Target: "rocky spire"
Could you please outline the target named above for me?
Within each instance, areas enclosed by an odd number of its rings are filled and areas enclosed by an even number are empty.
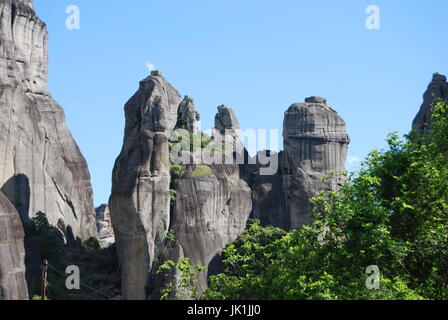
[[[308,215],[311,209],[309,200],[321,190],[337,188],[337,181],[331,179],[327,184],[321,180],[332,171],[344,172],[346,157],[350,139],[347,133],[345,122],[335,111],[326,104],[326,99],[318,97],[311,97],[304,100],[307,102],[293,104],[285,113],[283,134],[284,138],[284,166],[283,185],[286,195],[286,211],[290,220],[290,228],[297,228],[312,221]]]
[[[226,130],[236,130],[240,129],[240,125],[232,109],[226,105],[222,105],[218,107],[218,112],[215,117],[215,128],[221,132],[223,134],[224,134]]]
[[[179,93],[173,88],[159,72],[153,72],[151,76],[140,82],[140,87],[134,95],[127,103],[125,107],[126,122],[123,147],[114,167],[112,193],[109,204],[122,271],[122,291],[124,299],[147,299],[147,286],[150,281],[150,275],[154,274],[153,265],[158,256],[167,234],[170,223],[170,186],[169,137],[176,124],[180,97]]]
[[[185,96],[179,106],[178,111],[177,119],[178,119],[177,123],[176,128],[179,128],[187,130],[191,132],[198,133],[198,128],[197,121],[199,121],[199,115],[196,111],[194,103],[193,98],[189,97],[190,96]]]
[[[434,102],[438,100],[448,101],[448,84],[446,76],[435,73],[423,97],[424,100],[420,110],[414,120],[412,127],[419,135],[423,135],[427,133],[430,128],[431,112],[431,108]]]
[[[140,83],[140,88],[125,106],[126,126],[123,147],[114,167],[112,195],[110,199],[110,209],[122,271],[122,291],[124,299],[133,299],[160,298],[160,286],[168,279],[156,274],[158,268],[166,259],[177,260],[183,257],[189,258],[192,264],[202,264],[212,273],[216,258],[228,242],[234,241],[244,229],[251,210],[250,188],[240,178],[238,165],[208,164],[183,164],[175,177],[170,177],[169,139],[175,126],[194,131],[196,114],[192,100],[186,97],[179,103],[180,95],[158,72]],[[207,282],[207,272],[202,272],[200,281],[203,289]],[[229,115],[231,111],[226,111],[223,115]],[[225,122],[226,126],[231,122]]]
[[[284,141],[284,151],[273,155],[278,157],[279,169],[276,174],[267,176],[259,175],[257,169],[252,174],[250,185],[254,194],[254,217],[260,219],[263,225],[271,224],[284,229],[295,229],[311,222],[309,215],[311,210],[310,199],[322,190],[337,189],[339,181],[333,178],[324,183],[321,179],[334,170],[340,172],[344,171],[347,152],[350,140],[347,134],[345,123],[332,108],[328,106],[325,98],[313,96],[305,99],[305,103],[294,103],[285,113],[283,133]]]

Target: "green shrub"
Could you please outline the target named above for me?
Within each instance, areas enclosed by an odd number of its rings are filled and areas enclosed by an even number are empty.
[[[212,170],[209,166],[205,165],[198,165],[192,173],[192,176],[195,177],[203,176],[212,174]]]

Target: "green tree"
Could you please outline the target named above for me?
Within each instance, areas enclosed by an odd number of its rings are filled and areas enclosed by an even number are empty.
[[[420,138],[413,132],[402,141],[394,134],[389,135],[387,151],[372,151],[362,164],[360,171],[350,176],[349,182],[336,192],[322,192],[313,199],[315,220],[312,225],[269,240],[261,235],[270,232],[253,224],[239,239],[224,250],[224,273],[210,278],[210,286],[205,298],[234,299],[448,299],[448,104],[439,101],[433,107],[430,134]],[[378,266],[381,274],[380,290],[366,289],[366,268],[372,265]]]

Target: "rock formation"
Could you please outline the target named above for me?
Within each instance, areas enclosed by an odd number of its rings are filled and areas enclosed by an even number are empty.
[[[92,189],[87,164],[66,125],[63,109],[51,98],[46,86],[48,76],[47,35],[46,24],[35,15],[31,0],[0,0],[0,167],[0,189],[17,209],[21,221],[26,225],[40,211],[45,213],[50,223],[59,230],[68,243],[78,239],[83,240],[91,236],[96,236],[95,218],[92,197]],[[31,286],[31,278],[40,264],[38,251],[31,239],[26,237],[27,270],[28,286]],[[23,252],[18,249],[9,256],[7,251],[2,251],[0,260],[18,262],[18,256]],[[8,297],[20,297],[13,291],[17,288],[11,282],[10,291],[2,294]],[[22,236],[17,226],[17,235],[6,241],[11,244],[18,241]],[[17,281],[23,284],[21,266],[16,266]],[[9,215],[16,213],[10,210]]]
[[[22,219],[25,223],[39,211],[46,213],[50,223],[55,226],[64,226],[65,230],[61,230],[64,234],[83,239],[96,235],[92,190],[87,164],[66,125],[63,109],[50,97],[46,87],[48,73],[47,36],[46,25],[37,17],[32,8],[32,1],[14,0],[1,0],[0,5],[0,38],[0,157],[2,161],[0,169],[0,186],[7,196],[17,207]]]
[[[96,208],[96,223],[99,240],[102,247],[106,248],[115,243],[115,238],[110,215],[110,210],[108,205],[104,204]]]
[[[251,185],[254,192],[254,217],[260,219],[263,225],[271,224],[286,229],[294,229],[311,222],[309,215],[311,210],[310,199],[322,190],[333,190],[338,187],[339,179],[333,178],[325,182],[321,180],[332,171],[341,172],[345,171],[345,162],[350,139],[346,131],[345,123],[334,110],[327,105],[325,99],[320,97],[311,97],[306,99],[304,103],[293,104],[285,113],[283,132],[284,142],[284,151],[278,155],[280,170],[273,176],[263,176],[255,172]]]
[[[220,270],[220,254],[226,245],[236,240],[239,235],[244,231],[252,210],[251,190],[247,184],[240,176],[240,169],[236,162],[224,164],[224,157],[223,162],[210,165],[184,165],[179,180],[175,183],[176,197],[172,204],[170,227],[169,233],[173,236],[166,244],[165,259],[177,260],[186,257],[192,265],[202,264],[206,268],[199,276],[201,290],[206,288],[208,276]],[[219,106],[215,121],[215,131],[213,136],[222,135],[218,140],[227,147],[230,155],[241,151],[242,144],[238,138],[239,124],[234,115],[233,110],[226,106]],[[226,141],[225,132],[230,135]]]
[[[238,165],[213,164],[209,165],[193,164],[186,163],[182,168],[178,181],[172,181],[170,176],[169,139],[174,128],[183,128],[194,132],[196,115],[193,103],[187,98],[179,103],[180,97],[178,92],[157,71],[140,83],[140,88],[125,106],[126,124],[123,148],[116,162],[113,174],[113,186],[110,201],[111,212],[122,269],[122,290],[124,299],[145,299],[149,297],[157,297],[161,280],[156,275],[156,269],[165,260],[186,257],[194,264],[202,264],[208,267],[226,244],[234,240],[244,229],[251,210],[250,190],[245,182],[240,178]],[[172,200],[170,196],[170,184],[179,196]],[[205,286],[206,272],[201,282]],[[173,247],[173,236],[176,240]]]
[[[158,256],[168,231],[170,220],[170,186],[169,137],[176,124],[180,95],[161,75],[155,73],[141,82],[138,90],[125,106],[126,123],[123,147],[114,167],[112,193],[110,200],[110,207],[119,257],[122,269],[122,291],[124,299],[143,299],[147,298],[146,286],[149,282],[149,277],[154,261]]]
[[[199,115],[196,111],[192,97],[185,96],[180,104],[178,109],[177,122],[176,128],[183,129],[196,133],[198,132],[198,128],[197,123]]]
[[[23,300],[28,299],[27,285],[25,279],[25,266],[24,231],[20,220],[19,215],[14,206],[0,190],[0,300]]]
[[[424,100],[420,110],[414,120],[412,127],[419,135],[423,135],[427,133],[430,128],[431,108],[434,102],[438,100],[448,101],[448,84],[446,76],[435,73],[423,97]]]

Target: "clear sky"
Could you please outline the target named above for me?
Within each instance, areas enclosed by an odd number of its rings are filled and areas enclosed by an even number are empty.
[[[407,133],[422,102],[422,96],[434,72],[448,74],[448,0],[442,0],[340,0],[126,0],[35,0],[35,8],[39,16],[47,23],[49,32],[49,88],[54,98],[64,107],[69,127],[88,162],[94,189],[95,205],[107,202],[110,193],[112,167],[122,145],[124,122],[123,106],[138,88],[139,81],[148,75],[147,64],[154,64],[181,94],[192,96],[201,115],[203,128],[211,128],[218,104],[230,105],[237,114],[242,128],[281,129],[285,110],[294,102],[302,102],[306,96],[316,95],[326,97],[329,104],[345,119],[352,142],[350,146],[348,168],[354,171],[358,165],[356,159],[362,159],[370,150],[384,148],[386,135],[390,132]],[[66,7],[75,4],[80,8],[80,30],[66,29]],[[368,30],[364,24],[369,15],[365,11],[370,4],[380,8],[380,30]]]

